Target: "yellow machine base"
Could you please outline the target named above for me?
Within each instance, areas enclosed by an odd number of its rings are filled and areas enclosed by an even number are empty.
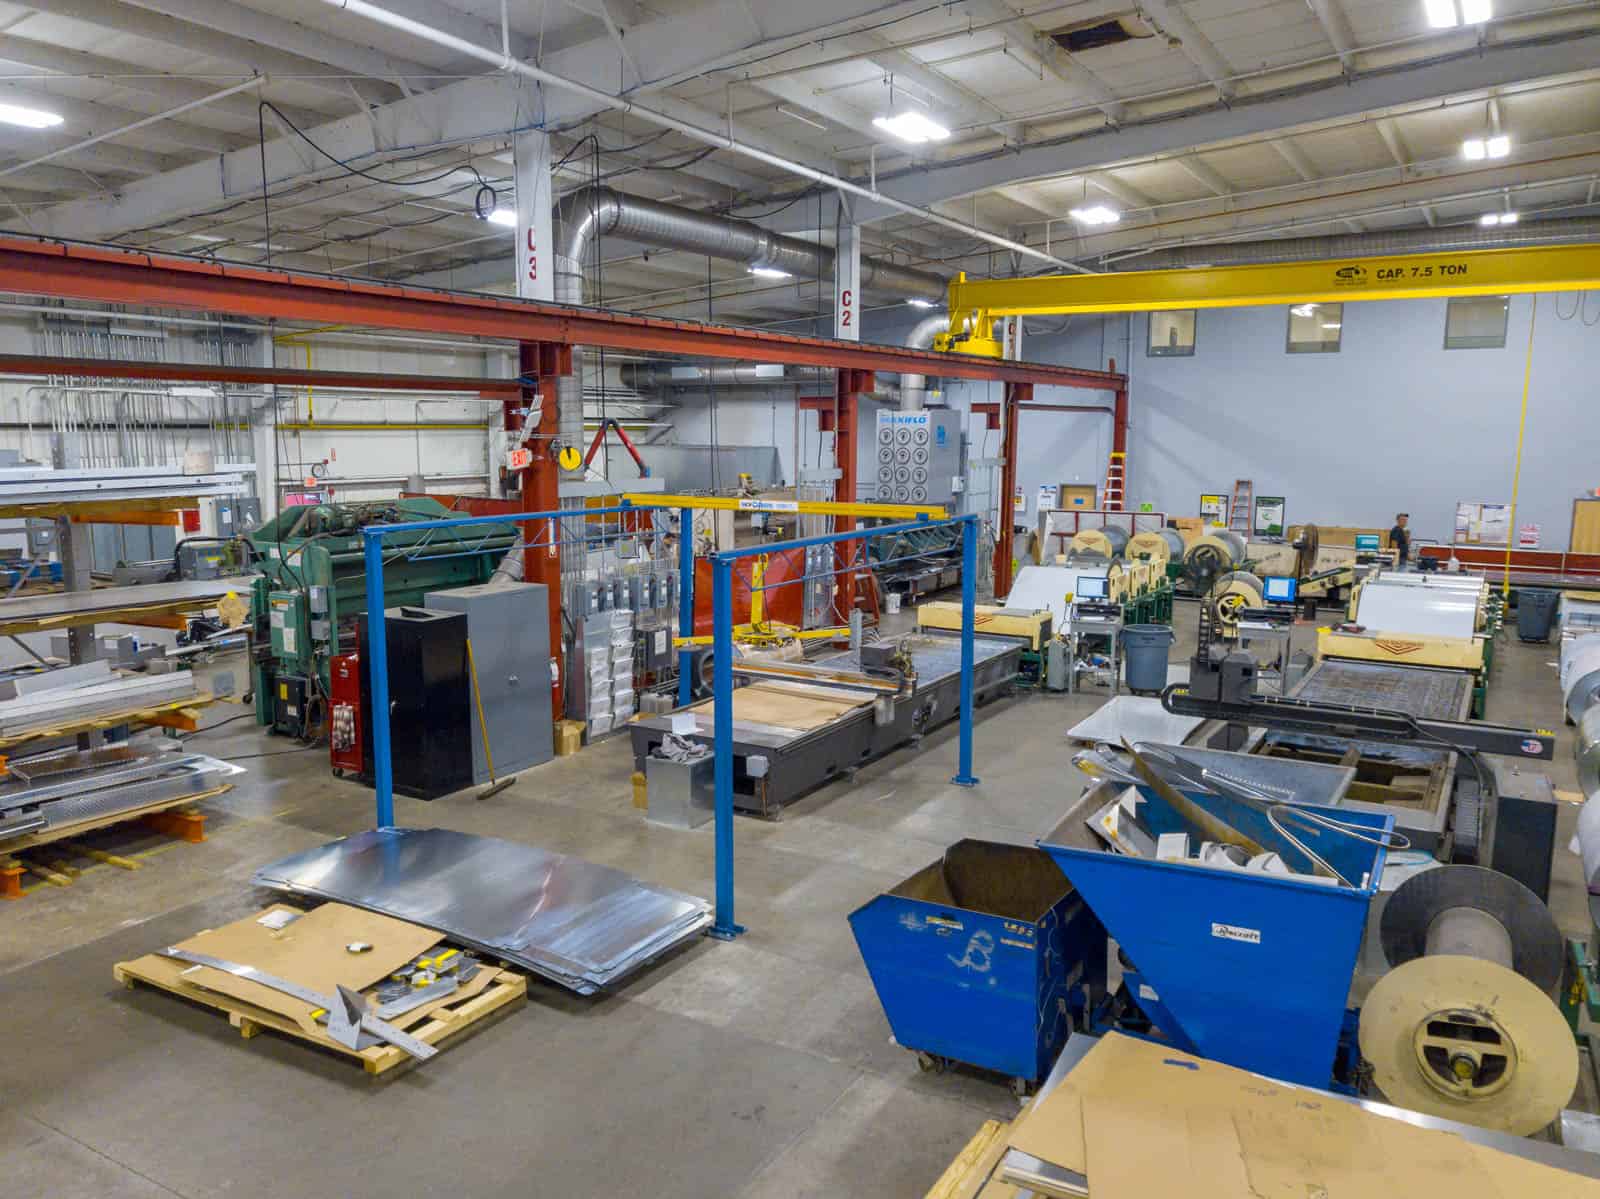
[[[1430,635],[1374,632],[1350,633],[1318,628],[1317,658],[1336,658],[1388,663],[1401,663],[1480,672],[1485,667],[1485,642],[1483,637],[1458,638]]]
[[[1032,611],[979,604],[975,606],[975,631],[981,635],[1010,637],[1026,641],[1030,650],[1038,653],[1050,636],[1052,617],[1050,611]],[[959,632],[962,628],[962,605],[954,602],[938,601],[919,605],[916,610],[918,630],[930,628]]]

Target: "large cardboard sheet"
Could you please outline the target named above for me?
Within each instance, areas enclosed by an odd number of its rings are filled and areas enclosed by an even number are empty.
[[[1598,1199],[1600,1182],[1499,1152],[1450,1133],[1416,1127],[1307,1088],[1297,1087],[1130,1037],[1108,1033],[1062,1083],[1017,1121],[1010,1146],[1066,1170],[1086,1174],[1094,1199],[1181,1194],[1196,1199],[1233,1199],[1244,1194],[1270,1199],[1410,1199],[1422,1195],[1449,1195],[1454,1199]]]

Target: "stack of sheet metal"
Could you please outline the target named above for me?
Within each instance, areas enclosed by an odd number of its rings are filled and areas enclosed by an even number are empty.
[[[593,994],[699,932],[711,921],[710,905],[702,899],[641,881],[620,871],[528,845],[441,829],[384,828],[359,833],[261,868],[252,879],[256,885],[353,905],[429,927],[492,958],[509,961],[584,995]]]
[[[0,739],[14,738],[44,730],[76,724],[103,716],[183,701],[198,696],[198,688],[192,673],[184,671],[162,675],[121,676],[81,686],[69,686],[40,691],[0,702]]]
[[[244,771],[239,767],[204,754],[191,754],[165,748],[157,740],[141,743],[123,743],[86,750],[67,750],[20,759],[9,766],[10,781],[0,785],[0,847],[7,838],[48,828],[55,829],[209,792]]]

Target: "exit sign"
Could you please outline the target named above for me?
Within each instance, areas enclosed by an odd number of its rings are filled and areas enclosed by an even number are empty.
[[[531,450],[524,448],[520,448],[510,451],[507,455],[507,466],[509,470],[516,471],[527,469],[531,465],[533,456]]]

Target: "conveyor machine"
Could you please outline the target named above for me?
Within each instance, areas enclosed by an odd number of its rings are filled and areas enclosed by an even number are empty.
[[[931,629],[800,662],[773,661],[750,655],[734,662],[734,671],[746,681],[733,692],[734,765],[733,798],[736,809],[770,818],[778,815],[783,807],[836,776],[854,770],[957,716],[960,702],[960,635]],[[691,717],[693,729],[680,735],[708,746],[714,744],[714,700],[707,699],[677,712],[643,717],[629,724],[637,772],[645,772],[648,754],[673,733],[674,718]],[[974,703],[1007,687],[1017,677],[1025,645],[1023,640],[981,636],[974,638]]]

